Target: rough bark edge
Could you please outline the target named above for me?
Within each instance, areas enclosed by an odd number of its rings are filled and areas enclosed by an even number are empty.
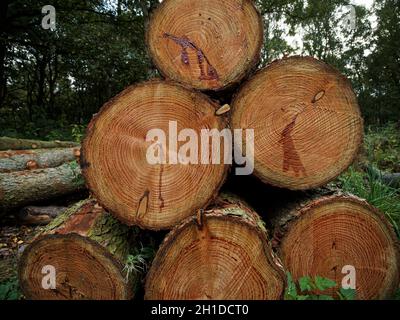
[[[289,60],[304,60],[316,62],[324,66],[328,72],[333,72],[350,87],[354,94],[354,89],[350,80],[336,68],[329,64],[323,61],[310,56],[294,55],[274,60],[262,68],[253,73],[250,79],[241,85],[233,96],[231,106],[232,106],[231,127],[233,128],[232,122],[233,114],[235,111],[237,102],[241,95],[242,91],[247,89],[252,84],[252,79],[262,73],[267,72],[269,68],[273,67],[282,63],[285,63]],[[256,168],[254,170],[254,175],[256,175],[259,180],[266,184],[274,187],[286,189],[294,191],[304,191],[319,188],[334,180],[349,168],[357,159],[363,147],[364,135],[364,120],[362,117],[359,105],[355,95],[358,107],[358,114],[360,122],[360,134],[357,142],[358,148],[345,166],[341,173],[337,174],[333,179],[328,178],[318,184],[315,184],[311,186],[302,188],[295,188],[273,182],[268,179],[263,178]]]
[[[203,93],[195,89],[193,89],[183,84],[170,80],[165,80],[157,78],[154,78],[150,80],[137,83],[130,86],[112,98],[101,107],[98,113],[94,114],[89,124],[86,129],[86,134],[81,146],[80,160],[81,174],[85,181],[85,186],[96,199],[98,204],[106,211],[113,215],[117,220],[129,226],[137,226],[142,229],[155,231],[168,230],[173,228],[175,224],[164,228],[154,227],[150,228],[140,223],[129,221],[119,216],[105,205],[97,196],[96,192],[94,192],[87,175],[87,168],[91,166],[87,161],[85,155],[88,141],[92,136],[94,132],[96,123],[104,113],[111,109],[117,100],[120,99],[137,88],[144,87],[150,84],[165,84],[173,86],[176,86],[188,91],[188,93],[198,95],[214,107],[216,112],[221,107],[218,103]],[[220,183],[213,192],[213,196],[211,196],[209,200],[203,207],[204,209],[211,204],[218,197],[218,192],[225,182],[232,165],[225,165],[224,175]],[[222,128],[229,128],[229,118],[224,115],[219,116],[215,116],[219,121]]]
[[[201,88],[193,88],[194,90],[198,90],[205,93],[221,92],[235,88],[249,77],[256,71],[259,64],[261,60],[261,52],[263,47],[264,41],[264,29],[263,18],[260,10],[256,4],[254,0],[241,0],[249,2],[253,7],[258,17],[258,22],[260,26],[261,30],[259,38],[255,56],[251,60],[247,69],[243,68],[242,72],[233,80],[227,84],[222,87],[213,89],[214,88],[199,89]],[[165,80],[173,81],[192,87],[188,84],[180,83],[179,79],[175,79],[169,78],[158,68],[154,58],[150,51],[149,34],[150,30],[150,26],[157,12],[164,4],[168,0],[164,0],[151,12],[148,21],[145,33],[145,44],[146,52],[151,62],[156,68],[160,74]]]

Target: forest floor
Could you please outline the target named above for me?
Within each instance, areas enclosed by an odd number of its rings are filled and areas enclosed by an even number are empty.
[[[400,236],[400,189],[396,189],[383,184],[375,169],[387,172],[400,172],[400,128],[393,124],[380,128],[367,128],[364,141],[364,145],[356,162],[332,184],[346,191],[354,194],[367,200],[386,214],[393,226],[398,236]],[[17,271],[17,261],[21,252],[32,237],[44,227],[21,226],[11,214],[0,220],[0,300],[8,299],[12,300],[23,298],[18,286]],[[78,194],[67,198],[53,201],[48,205],[69,205],[88,195]]]

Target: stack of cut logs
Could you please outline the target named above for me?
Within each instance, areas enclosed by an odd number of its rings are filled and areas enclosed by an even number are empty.
[[[362,143],[363,123],[355,95],[348,80],[331,66],[310,57],[291,57],[276,61],[255,73],[263,40],[262,19],[251,0],[164,0],[153,13],[149,22],[146,38],[149,53],[164,78],[133,85],[105,104],[89,124],[80,155],[81,170],[93,198],[79,203],[58,217],[26,248],[21,258],[19,274],[24,294],[32,299],[127,299],[133,296],[140,280],[137,268],[129,264],[132,251],[140,242],[131,239],[144,230],[170,230],[158,249],[145,280],[144,299],[283,299],[287,271],[296,279],[305,276],[320,276],[334,280],[341,286],[344,266],[354,266],[357,299],[381,299],[390,297],[399,286],[399,254],[396,236],[383,214],[360,198],[325,188],[326,184],[339,176],[354,160]],[[250,188],[245,177],[234,177],[229,164],[205,164],[192,162],[186,152],[193,152],[201,158],[200,148],[190,149],[187,143],[193,130],[200,136],[203,129],[227,129],[254,130],[254,140],[234,141],[234,149],[242,152],[243,157],[249,149],[254,155],[254,186],[260,189],[276,187],[273,193],[264,192],[257,209],[229,191],[229,181],[233,179],[236,191]],[[55,266],[56,283],[54,288],[43,288],[43,267]],[[167,132],[168,148],[159,140],[148,141],[147,136],[154,128]],[[151,165],[146,156],[150,147],[158,150],[160,158],[170,160]],[[288,194],[285,189],[294,191],[278,200],[277,193]],[[222,138],[217,144],[223,151],[226,146]],[[189,161],[176,161],[185,156]],[[338,288],[329,292],[334,296]]]

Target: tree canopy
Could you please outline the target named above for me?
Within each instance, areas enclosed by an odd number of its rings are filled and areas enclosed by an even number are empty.
[[[158,0],[53,0],[51,4],[56,9],[56,25],[54,30],[42,28],[42,8],[49,3],[44,1],[22,0],[5,0],[0,3],[0,135],[51,139],[70,138],[75,132],[78,136],[81,130],[106,101],[132,83],[158,76],[146,52],[144,35],[149,14],[158,5]],[[332,64],[349,77],[358,96],[362,111],[367,123],[380,124],[398,120],[400,116],[400,6],[398,0],[376,0],[372,7],[353,5],[347,0],[255,0],[264,20],[264,44],[261,64],[265,65],[275,59],[294,54],[311,55]]]

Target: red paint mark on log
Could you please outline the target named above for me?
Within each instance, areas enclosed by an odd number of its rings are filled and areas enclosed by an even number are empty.
[[[183,64],[188,65],[190,64],[189,58],[187,50],[190,49],[196,51],[197,58],[200,71],[199,80],[218,80],[219,76],[216,70],[212,65],[202,50],[198,46],[185,36],[179,37],[172,35],[168,33],[164,33],[164,37],[172,40],[176,43],[181,46],[181,60]],[[204,62],[207,64],[205,69]]]
[[[281,140],[279,141],[283,146],[283,171],[288,172],[292,168],[296,176],[300,174],[306,175],[305,169],[302,163],[293,141],[292,136],[291,137],[293,131],[299,114],[297,114],[294,118],[284,129],[281,134]]]

